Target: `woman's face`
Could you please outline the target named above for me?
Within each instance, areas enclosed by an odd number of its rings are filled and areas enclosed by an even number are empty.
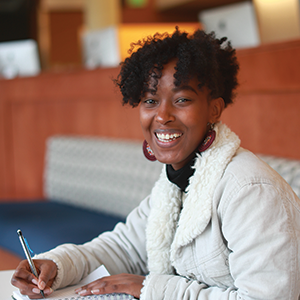
[[[155,95],[147,92],[140,102],[140,120],[144,136],[154,153],[158,161],[167,164],[171,164],[175,170],[182,168],[193,156],[194,152],[203,140],[209,128],[207,124],[216,122],[220,116],[224,107],[224,103],[222,98],[209,100],[209,91],[205,86],[200,90],[198,87],[198,82],[196,78],[192,78],[188,83],[176,88],[174,84],[174,77],[176,61],[172,61],[165,65],[158,83]],[[148,87],[151,91],[151,79]]]

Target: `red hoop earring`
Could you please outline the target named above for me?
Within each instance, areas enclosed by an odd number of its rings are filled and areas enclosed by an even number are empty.
[[[203,152],[209,148],[215,139],[216,133],[213,129],[210,129],[207,134],[205,138],[201,144],[198,149],[200,153]]]
[[[144,155],[147,159],[151,161],[155,161],[157,160],[152,149],[150,147],[147,141],[145,140],[144,139],[143,146],[143,151]]]

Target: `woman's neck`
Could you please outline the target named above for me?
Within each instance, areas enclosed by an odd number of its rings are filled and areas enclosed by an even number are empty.
[[[193,175],[195,171],[196,170],[192,168],[193,166],[195,161],[196,153],[195,154],[189,162],[183,167],[177,170],[174,170],[173,166],[168,164],[166,167],[166,171],[169,181],[175,184],[184,192],[186,192],[186,189],[189,184],[189,178]]]

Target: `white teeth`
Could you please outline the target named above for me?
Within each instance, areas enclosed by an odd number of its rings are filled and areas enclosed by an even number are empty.
[[[182,135],[183,134],[176,133],[172,134],[168,134],[158,133],[156,135],[159,140],[165,142],[174,140]]]

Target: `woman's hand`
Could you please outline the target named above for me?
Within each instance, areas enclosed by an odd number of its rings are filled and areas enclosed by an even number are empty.
[[[122,293],[130,294],[136,298],[140,299],[141,290],[143,286],[143,282],[145,278],[144,276],[129,274],[117,274],[119,275],[114,275],[102,278],[88,284],[76,290],[76,294],[77,293],[82,296],[101,294]]]
[[[16,269],[11,280],[12,285],[16,286],[20,291],[20,293],[27,296],[32,299],[41,298],[40,291],[43,289],[45,296],[50,295],[53,291],[51,287],[55,278],[57,274],[57,266],[53,261],[49,260],[33,260],[39,276],[37,279],[32,273],[30,267],[27,260],[23,260]]]

